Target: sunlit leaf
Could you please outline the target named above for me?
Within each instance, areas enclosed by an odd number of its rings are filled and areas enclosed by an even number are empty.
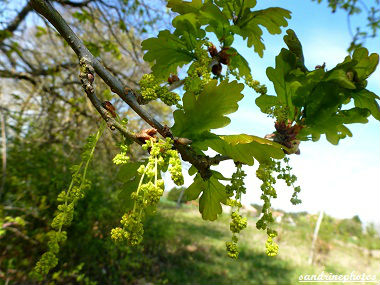
[[[235,112],[238,108],[237,102],[243,98],[241,92],[244,86],[236,81],[229,82],[226,80],[217,85],[217,80],[211,80],[203,89],[200,95],[197,96],[188,92],[183,96],[184,110],[176,110],[174,113],[175,124],[172,128],[173,133],[177,136],[187,137],[191,139],[200,134],[211,129],[221,128],[229,124],[230,120],[226,115]]]

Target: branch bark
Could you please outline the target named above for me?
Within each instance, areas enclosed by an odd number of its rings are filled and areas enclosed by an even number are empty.
[[[124,136],[140,144],[141,142],[136,135],[130,132],[125,128],[111,116],[108,113],[103,107],[100,100],[96,96],[94,87],[93,86],[94,75],[93,68],[89,63],[85,57],[80,60],[81,69],[80,76],[82,83],[84,89],[88,97],[92,104],[111,129],[114,128],[118,129]]]

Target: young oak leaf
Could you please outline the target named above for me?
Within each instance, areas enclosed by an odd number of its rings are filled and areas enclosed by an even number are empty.
[[[309,73],[311,78],[304,77],[304,73],[308,71],[304,64],[304,59],[302,46],[294,31],[288,28],[287,33],[284,37],[284,41],[289,49],[282,49],[280,53],[276,58],[276,64],[275,68],[271,67],[267,68],[267,76],[273,82],[277,96],[268,95],[264,94],[258,97],[255,101],[256,105],[265,113],[270,113],[272,107],[280,105],[287,108],[290,112],[289,117],[293,117],[294,113],[292,106],[296,105],[294,100],[299,101],[306,100],[301,95],[301,99],[295,94],[297,87],[299,87],[300,83],[293,79],[297,76],[289,76],[290,72],[303,78],[296,78],[297,80],[310,81],[315,77],[321,78],[320,74],[325,72],[321,69]],[[302,82],[306,84],[308,82]]]
[[[183,98],[183,102],[184,110],[175,110],[174,115],[175,123],[171,129],[176,136],[193,138],[210,129],[222,128],[230,123],[230,119],[224,115],[234,113],[238,108],[237,102],[243,98],[242,92],[244,85],[235,81],[229,82],[226,79],[217,86],[217,80],[211,80],[204,88],[198,97],[192,93],[186,92]]]
[[[356,72],[357,78],[358,81],[362,81],[367,79],[375,70],[379,62],[379,55],[375,53],[373,53],[369,55],[369,53],[367,49],[363,47],[359,48],[357,48],[354,52],[351,60],[351,56],[347,56],[342,64],[343,64],[348,61],[353,61],[356,63],[354,68]]]
[[[231,47],[231,48],[228,49],[227,54],[231,54],[229,68],[233,70],[234,69],[238,69],[241,76],[247,76],[251,75],[251,70],[248,63],[244,57],[237,52],[237,50]]]
[[[119,169],[119,171],[116,176],[116,182],[123,185],[118,194],[118,201],[122,204],[124,209],[130,209],[133,207],[134,201],[131,197],[132,192],[136,191],[140,179],[140,175],[138,174],[137,169],[146,162],[135,162],[133,163],[129,163],[122,165]]]
[[[315,139],[320,137],[320,134],[325,134],[328,141],[334,144],[338,144],[339,140],[352,135],[345,124],[360,123],[366,123],[368,115],[372,115],[375,119],[380,120],[380,112],[378,102],[379,97],[366,89],[364,89],[367,84],[366,79],[376,68],[379,59],[377,54],[371,54],[370,56],[365,48],[360,48],[354,51],[353,57],[347,56],[344,61],[329,71],[324,71],[324,69],[318,69],[312,72],[307,73],[302,82],[302,86],[299,87],[292,98],[293,104],[300,109],[303,108],[303,116],[306,127],[302,131],[301,135],[305,136],[310,135]],[[342,106],[347,104],[353,99],[356,108],[348,110],[342,110]]]
[[[194,178],[194,181],[185,191],[186,198],[189,200],[193,200],[197,199],[202,192],[202,194],[199,200],[199,210],[204,220],[209,220],[211,221],[216,220],[218,215],[222,213],[222,209],[221,204],[226,202],[227,196],[225,190],[225,186],[218,181],[218,179],[213,176],[206,180],[203,180],[199,174]]]
[[[199,19],[202,25],[207,25],[206,31],[210,32],[214,32],[219,40],[225,39],[232,36],[233,37],[230,33],[230,24],[228,19],[216,5],[210,2],[203,5],[199,12]],[[231,44],[231,40],[229,44]]]
[[[321,121],[317,124],[311,126],[307,126],[304,130],[301,131],[301,135],[306,132],[311,134],[315,137],[319,137],[321,134],[325,134],[327,139],[330,143],[335,145],[338,144],[340,139],[343,139],[347,136],[351,137],[352,134],[345,124],[362,123],[368,123],[369,110],[362,108],[355,107],[348,110],[344,110],[340,111],[335,114],[329,116],[324,120]]]
[[[165,30],[160,32],[157,38],[150,38],[142,42],[142,49],[147,51],[144,57],[145,61],[153,63],[152,70],[154,74],[157,78],[166,78],[172,73],[177,73],[177,67],[180,67],[188,63],[193,59],[193,55],[189,52],[186,43],[180,38],[175,35],[169,32],[171,31]]]
[[[169,0],[167,4],[167,7],[172,9],[171,10],[174,12],[176,12],[182,15],[184,14],[191,13],[197,13],[202,6],[203,5],[202,0],[185,1],[179,0]]]
[[[198,140],[193,142],[192,146],[204,151],[210,148],[219,153],[228,156],[234,160],[244,163],[248,165],[253,165],[255,159],[261,163],[267,161],[271,158],[280,159],[284,157],[283,149],[287,150],[285,147],[275,142],[266,139],[251,135],[244,134],[220,136],[210,133],[205,133]]]
[[[297,65],[303,72],[307,72],[308,71],[306,67],[305,68],[304,60],[303,49],[301,44],[297,36],[293,30],[288,28],[287,32],[287,36],[286,34],[283,39],[287,46],[290,51],[296,55],[296,59]]]
[[[294,92],[293,87],[288,79],[288,74],[297,68],[297,62],[295,54],[284,48],[283,48],[278,56],[276,56],[276,64],[275,68],[269,66],[266,71],[268,79],[273,83],[277,96],[277,100],[282,106],[287,107],[290,113],[289,116],[293,118],[293,107],[292,96]],[[256,101],[256,103],[260,102],[259,97]],[[268,102],[269,98],[265,101]]]
[[[247,43],[248,47],[254,46],[254,50],[258,53],[260,57],[263,57],[263,53],[265,46],[261,37],[263,33],[262,29],[259,27],[261,26],[265,27],[269,33],[274,34],[281,34],[281,27],[285,27],[288,25],[287,20],[291,18],[291,12],[281,8],[275,7],[251,12],[246,9],[246,12],[238,20],[235,24],[237,28],[236,32],[244,38],[242,39],[248,39]]]
[[[229,19],[234,20],[234,16],[238,16],[240,12],[242,16],[243,15],[250,13],[250,9],[256,6],[257,3],[256,0],[216,0],[215,3],[220,7],[222,7],[222,11]]]
[[[380,121],[380,108],[378,102],[375,100],[380,100],[380,97],[378,96],[374,93],[366,89],[364,89],[353,94],[354,103],[356,107],[364,108],[369,110],[375,119]]]
[[[210,32],[214,32],[218,39],[224,39],[231,44],[233,40],[233,37],[230,33],[230,24],[228,19],[222,12],[217,5],[210,2],[201,3],[202,1],[185,2],[176,0],[171,0],[168,4],[172,11],[180,14],[173,21],[173,25],[176,29],[175,34],[184,34],[188,33],[195,35],[199,38],[203,38],[205,35],[203,29],[200,29],[201,26],[207,26],[206,30]]]

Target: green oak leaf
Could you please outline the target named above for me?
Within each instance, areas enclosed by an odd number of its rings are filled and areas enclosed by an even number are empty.
[[[360,48],[354,52],[353,57],[346,57],[343,63],[338,64],[336,67],[326,72],[321,69],[312,73],[309,73],[306,77],[308,80],[302,82],[302,86],[297,90],[294,102],[300,107],[304,106],[306,124],[311,126],[320,124],[326,118],[332,117],[340,112],[342,105],[348,103],[354,98],[355,106],[368,109],[375,117],[379,117],[376,99],[379,99],[376,95],[363,88],[366,84],[366,78],[374,71],[378,61],[378,55],[372,54],[368,56],[368,51],[364,48]],[[305,100],[300,100],[301,96]]]
[[[132,208],[134,200],[131,197],[132,192],[136,191],[140,180],[140,176],[136,170],[143,164],[145,164],[144,160],[143,162],[128,163],[121,166],[116,176],[116,183],[121,182],[122,186],[118,195],[119,200],[122,202],[123,208],[129,209]]]
[[[222,11],[229,19],[234,20],[235,16],[238,16],[239,14],[244,15],[248,13],[250,13],[250,9],[256,6],[256,0],[216,0],[215,2],[218,6],[222,8]]]
[[[243,98],[241,92],[245,86],[235,81],[229,82],[226,79],[217,85],[218,80],[212,80],[206,84],[200,95],[197,96],[187,91],[183,97],[183,110],[176,110],[174,113],[174,117],[175,123],[171,129],[176,136],[187,137],[193,139],[205,131],[212,129],[221,128],[229,124],[230,120],[226,115],[235,112],[238,108],[237,102]]]
[[[324,77],[323,81],[329,81],[337,83],[339,85],[344,88],[351,89],[356,89],[356,87],[354,83],[348,78],[345,70],[337,68],[338,69],[334,69],[326,73],[325,77]]]
[[[219,136],[211,133],[205,133],[193,142],[192,146],[200,149],[204,151],[210,148],[219,153],[228,156],[234,160],[244,163],[248,165],[253,165],[255,159],[261,163],[266,162],[271,158],[280,159],[284,157],[283,149],[287,150],[285,147],[275,142],[266,139],[251,135],[244,134]]]
[[[248,47],[254,46],[254,50],[258,53],[260,57],[263,57],[263,53],[265,46],[263,42],[262,37],[263,32],[260,26],[262,26],[266,28],[270,34],[281,34],[281,27],[286,27],[288,24],[286,19],[290,19],[291,12],[282,8],[274,7],[255,11],[249,13],[247,8],[246,11],[238,20],[235,24],[237,27],[236,32],[244,38],[242,39],[247,39],[247,43]]]
[[[183,1],[181,0],[169,0],[167,4],[167,7],[172,9],[171,10],[174,12],[176,12],[182,15],[184,14],[191,13],[197,13],[202,6],[203,5],[202,0]]]
[[[285,32],[288,34],[284,36],[284,41],[288,47],[289,50],[296,55],[296,59],[297,65],[302,71],[306,72],[307,68],[305,67],[303,51],[302,46],[297,36],[293,30],[289,29]]]
[[[219,180],[224,180],[229,181],[232,179],[230,178],[224,177],[220,172],[213,170],[211,170],[212,174],[212,176]]]
[[[188,171],[188,174],[191,176],[197,173],[197,170],[195,166],[193,165],[192,164]]]
[[[352,133],[351,132],[346,126],[342,125],[336,125],[332,127],[329,127],[331,128],[325,130],[326,136],[327,141],[328,141],[332,144],[336,145],[338,144],[340,139],[343,139],[347,137],[347,136],[352,137]]]
[[[224,185],[220,183],[217,179],[212,176],[206,181],[203,183],[205,184],[203,192],[199,200],[199,210],[202,214],[202,218],[205,220],[209,220],[211,221],[216,220],[217,216],[222,213],[222,208],[221,203],[226,203],[227,196]]]
[[[283,48],[278,56],[276,56],[276,64],[275,68],[271,67],[267,68],[266,73],[268,78],[273,84],[277,95],[277,99],[278,103],[285,107],[287,107],[289,111],[289,116],[292,118],[294,115],[294,109],[293,105],[292,98],[295,92],[294,86],[290,80],[289,73],[297,68],[297,62],[296,55],[290,51]]]
[[[272,108],[276,106],[286,107],[289,112],[289,119],[302,119],[303,128],[298,138],[306,140],[311,136],[314,141],[319,139],[321,134],[325,134],[329,142],[336,144],[343,138],[353,135],[344,124],[361,123],[367,122],[367,118],[371,113],[376,119],[380,120],[380,112],[378,102],[379,97],[365,89],[367,77],[376,69],[379,59],[377,54],[369,55],[367,49],[363,48],[356,49],[352,56],[347,56],[342,63],[327,72],[322,68],[309,72],[303,64],[303,56],[302,47],[293,31],[288,30],[284,39],[289,49],[282,49],[280,53],[276,58],[276,67],[267,69],[267,76],[273,83],[277,96],[261,95],[256,99],[256,103],[264,113],[270,113]],[[356,108],[342,111],[342,106],[349,103],[353,98]]]
[[[179,15],[173,19],[173,25],[176,29],[175,34],[178,35],[183,35],[188,33],[192,35],[196,38],[203,38],[205,35],[205,31],[201,29],[200,28],[200,23],[199,23],[197,15],[193,13],[188,13],[183,15]],[[190,46],[193,48],[195,46],[193,42]]]
[[[309,96],[305,106],[305,123],[308,125],[314,125],[318,124],[325,119],[328,118],[337,112],[340,107],[347,98],[347,93],[341,92],[340,86],[335,83],[327,82],[322,81],[315,86]]]
[[[201,193],[202,194],[199,200],[199,210],[204,220],[209,220],[211,221],[216,220],[218,215],[222,213],[221,203],[225,203],[228,197],[225,191],[225,186],[219,182],[217,178],[213,176],[206,180],[203,180],[199,174],[195,177],[194,181],[185,191],[186,198],[189,200],[194,200],[198,198]]]
[[[137,170],[142,164],[146,164],[145,163],[144,161],[140,162],[130,162],[126,164],[121,165],[119,168],[119,170],[116,176],[116,180],[121,182],[125,182],[135,178],[134,177],[139,174],[137,174]]]
[[[227,51],[228,54],[231,54],[229,68],[233,70],[234,69],[238,69],[239,71],[240,76],[247,76],[251,75],[251,70],[248,63],[244,57],[238,53],[236,49],[232,48],[229,48]]]
[[[343,139],[347,136],[351,137],[353,135],[348,128],[343,124],[362,123],[367,123],[368,121],[369,111],[366,109],[355,107],[348,110],[342,110],[331,116],[327,116],[322,120],[315,124],[306,128],[303,132],[307,132],[311,134],[325,134],[328,141],[333,144],[338,144],[339,140]]]
[[[204,181],[203,180],[199,174],[197,174],[192,184],[185,190],[184,194],[187,200],[194,200],[198,198],[200,194],[203,190]]]
[[[380,97],[373,93],[365,89],[363,89],[358,92],[353,94],[354,103],[356,107],[365,108],[369,110],[374,118],[380,121],[380,108],[378,103],[375,99],[380,100]]]
[[[260,95],[255,101],[256,104],[260,109],[263,113],[265,113],[269,114],[271,110],[271,108],[279,104],[277,97],[277,96],[262,94],[264,95]]]
[[[354,52],[352,56],[352,60],[356,62],[357,62],[355,66],[355,70],[357,73],[358,80],[362,81],[368,78],[370,74],[372,74],[375,70],[379,62],[379,55],[373,52],[370,56],[367,49],[363,47],[360,48],[357,48]],[[346,60],[350,60],[350,59],[349,55],[346,59]]]
[[[228,19],[216,5],[211,2],[202,3],[194,1],[195,2],[169,1],[169,6],[173,11],[181,14],[173,20],[173,25],[176,29],[175,34],[181,34],[190,33],[195,35],[199,38],[203,38],[205,35],[204,30],[200,29],[201,26],[206,26],[207,31],[215,33],[218,39],[222,40],[227,39],[231,45],[233,38],[230,29],[230,24]]]
[[[140,177],[136,176],[134,178],[126,182],[120,190],[120,191],[117,196],[119,201],[122,205],[123,210],[133,209],[132,208],[134,204],[134,200],[131,198],[131,194],[136,191],[137,188],[139,184]]]
[[[176,73],[178,68],[188,63],[193,59],[193,55],[188,51],[188,47],[184,41],[180,38],[175,35],[170,33],[171,32],[167,30],[165,30],[160,32],[157,38],[150,38],[142,42],[142,49],[147,51],[144,56],[144,60],[153,63],[152,70],[154,74],[157,78],[166,78],[172,73]]]
[[[326,72],[322,69],[316,69],[316,70],[309,72],[304,76],[299,76],[298,79],[301,84],[300,84],[299,88],[297,88],[292,96],[292,102],[295,106],[299,108],[303,108],[305,106],[310,94],[312,94],[313,91],[317,84],[321,82],[322,81],[324,77]]]
[[[214,32],[218,39],[222,40],[230,35],[230,24],[228,19],[222,12],[219,7],[210,2],[203,5],[199,12],[199,19],[202,25],[207,25],[206,30],[209,32]]]

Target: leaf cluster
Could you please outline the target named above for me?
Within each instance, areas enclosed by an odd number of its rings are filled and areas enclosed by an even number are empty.
[[[330,70],[326,70],[323,66],[310,70],[306,68],[301,44],[293,30],[288,30],[284,40],[288,48],[283,48],[276,58],[276,66],[267,68],[267,76],[273,83],[276,95],[261,95],[256,99],[256,103],[263,112],[270,114],[277,108],[281,108],[287,111],[286,119],[303,126],[299,138],[303,140],[311,139],[315,141],[319,139],[321,134],[325,134],[328,141],[336,145],[339,140],[352,135],[346,125],[354,123],[368,123],[368,118],[371,114],[376,120],[380,120],[380,109],[377,101],[380,97],[366,89],[367,79],[375,70],[379,61],[379,54],[369,54],[367,49],[363,48],[356,49],[352,55],[347,57],[340,63]]]

